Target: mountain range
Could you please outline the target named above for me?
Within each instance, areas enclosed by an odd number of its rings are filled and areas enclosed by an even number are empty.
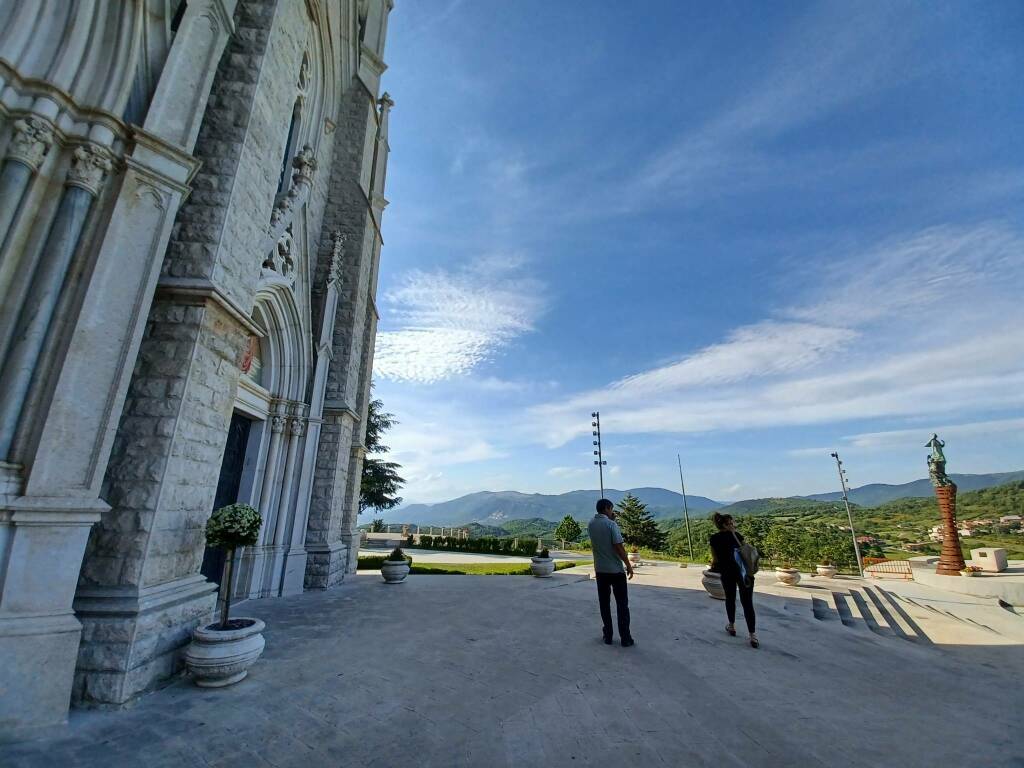
[[[520,493],[515,491],[479,492],[436,504],[411,504],[379,515],[385,522],[421,525],[454,526],[478,523],[484,526],[502,527],[507,521],[536,519],[557,522],[568,514],[583,521],[593,514],[594,504],[601,494],[595,489],[573,491],[557,495]],[[738,514],[761,514],[774,509],[800,506],[815,502],[834,502],[842,499],[842,494],[837,492],[773,499],[754,499],[728,503],[687,493],[688,510],[692,517],[703,517],[718,509]],[[928,478],[898,485],[871,484],[852,489],[848,493],[850,502],[859,506],[872,507],[900,498],[929,497],[934,493]],[[678,492],[656,487],[644,487],[627,490],[605,489],[605,496],[617,504],[628,491],[645,503],[656,518],[662,519],[682,517],[683,499]],[[983,474],[956,474],[950,475],[961,491],[976,490],[1024,479],[1023,471]]]
[[[436,504],[411,504],[381,515],[385,522],[424,525],[456,526],[476,522],[484,525],[499,526],[506,521],[536,518],[551,521],[559,521],[567,514],[581,520],[588,518],[594,513],[594,504],[600,497],[599,490],[578,490],[556,495],[528,494],[513,491],[479,492]],[[666,489],[649,487],[624,490],[605,489],[605,497],[617,503],[628,493],[632,493],[646,503],[656,518],[681,517],[683,513],[683,502],[681,494]],[[704,497],[686,494],[689,512],[702,517],[723,504]]]

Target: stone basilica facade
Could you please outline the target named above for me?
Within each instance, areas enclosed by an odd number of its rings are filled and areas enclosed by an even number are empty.
[[[0,661],[0,734],[63,721],[71,702],[119,705],[177,672],[192,629],[213,614],[221,565],[216,551],[204,551],[204,525],[213,508],[238,500],[253,504],[264,516],[260,542],[240,554],[236,598],[262,598],[332,587],[354,570],[362,446],[377,318],[374,300],[380,251],[390,98],[379,89],[390,0],[0,0]]]

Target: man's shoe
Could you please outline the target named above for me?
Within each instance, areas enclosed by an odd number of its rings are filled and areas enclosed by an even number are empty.
[[[604,644],[609,645],[613,644],[613,639],[612,635],[605,635],[604,634],[603,639]]]
[[[622,647],[629,647],[634,646],[635,642],[633,638],[629,637],[630,638],[625,638],[621,640]]]

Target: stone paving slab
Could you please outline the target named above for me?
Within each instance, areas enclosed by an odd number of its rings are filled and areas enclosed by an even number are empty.
[[[267,621],[267,650],[246,680],[228,689],[202,690],[183,680],[142,698],[126,712],[73,712],[70,724],[35,740],[0,746],[2,766],[399,766],[757,766],[814,767],[977,765],[1021,768],[1024,742],[1019,725],[1019,679],[1024,670],[1024,646],[922,646],[815,620],[810,611],[793,612],[783,596],[756,594],[761,650],[724,634],[724,607],[701,590],[655,584],[653,576],[640,576],[629,586],[636,647],[605,646],[600,640],[594,583],[584,573],[560,572],[550,579],[508,576],[414,576],[401,585],[385,585],[376,574],[359,575],[335,590],[243,604],[241,612]]]

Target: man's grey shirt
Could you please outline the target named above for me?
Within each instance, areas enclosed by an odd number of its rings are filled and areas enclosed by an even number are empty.
[[[596,514],[588,524],[588,528],[594,560],[594,568],[596,573],[625,573],[625,567],[615,550],[614,545],[623,543],[623,538],[617,523],[602,514]]]

